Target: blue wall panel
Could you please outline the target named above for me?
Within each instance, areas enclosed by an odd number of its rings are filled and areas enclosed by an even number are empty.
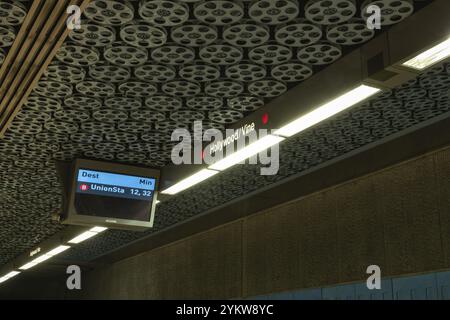
[[[438,299],[437,288],[437,277],[435,273],[432,274],[420,275],[409,277],[393,278],[393,284],[394,300],[434,300]]]

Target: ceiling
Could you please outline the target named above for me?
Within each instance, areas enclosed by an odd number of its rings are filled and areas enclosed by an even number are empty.
[[[374,37],[376,33],[366,28],[360,10],[370,4],[379,4],[383,9],[383,31],[407,17],[432,1],[389,0],[233,1],[117,1],[93,0],[82,16],[81,29],[71,32],[0,143],[0,266],[65,228],[50,218],[61,206],[61,188],[55,172],[55,161],[83,157],[159,167],[169,164],[171,147],[170,134],[174,129],[182,127],[191,128],[193,120],[203,120],[204,129],[212,127],[222,129],[251,113]],[[437,67],[392,91],[387,91],[366,104],[356,107],[281,144],[279,173],[274,176],[260,176],[258,166],[242,165],[231,169],[158,205],[154,228],[144,233],[110,230],[73,248],[62,255],[66,259],[89,261],[105,253],[154,232],[161,230],[246,194],[410,128],[449,114],[450,64]],[[0,63],[4,60],[32,1],[1,1],[0,6]]]

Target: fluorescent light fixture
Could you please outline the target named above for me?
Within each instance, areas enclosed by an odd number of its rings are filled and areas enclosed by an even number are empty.
[[[160,200],[156,200],[155,204],[158,204],[162,202]]]
[[[103,227],[99,227],[97,226],[92,228],[88,231],[99,233],[104,231],[108,229],[109,228]]]
[[[204,169],[182,180],[174,185],[163,191],[160,193],[172,195],[176,194],[193,186],[213,176],[219,172],[207,169]]]
[[[68,242],[68,243],[73,244],[78,244],[88,239],[97,235],[98,233],[99,232],[87,231],[79,235],[69,241]]]
[[[362,85],[319,107],[312,111],[277,130],[274,134],[286,137],[290,137],[309,128],[326,119],[331,117],[379,92],[380,89],[365,85]]]
[[[12,278],[20,273],[19,271],[12,271],[10,272],[4,276],[0,278],[0,283],[2,283],[6,281],[11,278]]]
[[[286,138],[272,135],[267,135],[260,139],[243,148],[224,158],[211,165],[209,169],[221,171],[225,170],[263,151],[280,142]]]
[[[33,267],[38,264],[43,262],[65,251],[71,247],[66,245],[65,245],[61,245],[57,247],[40,256],[28,263],[24,265],[19,268],[21,270],[27,270]]]
[[[402,65],[417,70],[422,70],[435,64],[445,59],[450,56],[450,38],[427,50],[408,61]]]
[[[86,231],[79,235],[69,241],[68,242],[68,243],[73,244],[77,244],[82,242],[97,235],[98,234],[108,229],[109,228],[96,226]]]

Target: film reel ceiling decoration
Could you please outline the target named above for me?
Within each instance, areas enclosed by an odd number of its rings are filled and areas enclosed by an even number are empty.
[[[0,265],[60,229],[49,217],[60,205],[60,186],[56,178],[54,161],[84,157],[162,167],[170,161],[170,134],[176,128],[192,129],[193,121],[203,119],[203,129],[216,128],[221,130],[280,95],[374,36],[374,32],[361,25],[364,9],[371,4],[379,5],[382,10],[382,25],[387,26],[400,22],[426,1],[390,0],[353,1],[349,0],[242,0],[183,0],[175,1],[153,0],[127,1],[93,0],[83,14],[81,28],[72,31],[0,143],[0,199],[1,246]],[[254,168],[234,169],[210,184],[209,196],[192,203],[193,195],[189,192],[174,204],[164,204],[158,209],[164,212],[156,222],[156,230],[204,209],[216,201],[223,202],[249,190],[240,182],[247,178],[255,180],[249,189],[256,188],[318,163],[324,159],[353,149],[357,145],[368,142],[443,112],[446,107],[447,67],[422,77],[416,82],[384,95],[383,108],[374,105],[350,119],[337,119],[334,126],[348,126],[348,131],[364,126],[358,139],[349,134],[325,139],[312,132],[307,141],[292,143],[285,147],[286,157],[278,178],[255,179]],[[0,1],[0,65],[4,61],[23,21],[31,1]],[[134,233],[108,232],[110,246],[134,237]],[[25,195],[21,193],[27,182],[33,181],[36,188],[48,192]],[[26,232],[19,232],[18,225],[2,213],[14,212],[15,219],[28,223]],[[234,187],[223,188],[227,179],[239,181]],[[183,204],[193,209],[185,214],[177,213]],[[412,97],[416,103],[409,103],[410,113],[405,111],[405,101]],[[37,167],[42,168],[42,176],[36,173]],[[309,150],[307,159],[299,156]],[[24,177],[22,182],[17,182],[19,176]]]

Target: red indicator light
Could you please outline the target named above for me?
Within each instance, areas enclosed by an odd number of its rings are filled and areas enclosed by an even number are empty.
[[[81,186],[80,184],[80,189],[81,191],[85,191],[88,190],[88,186],[86,184],[82,184]]]
[[[267,124],[269,120],[269,117],[267,113],[265,113],[262,117],[262,122],[263,124]]]

